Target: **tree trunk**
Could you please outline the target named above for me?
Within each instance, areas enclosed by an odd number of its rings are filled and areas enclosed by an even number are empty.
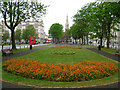
[[[75,39],[75,44],[76,42],[76,37]]]
[[[21,39],[19,39],[19,42],[21,42]]]
[[[52,43],[54,43],[54,37],[52,40]]]
[[[81,41],[80,43],[81,39],[79,39],[79,44],[81,44]]]
[[[107,48],[109,48],[110,36],[110,24],[106,25],[108,26],[108,31],[107,42]]]
[[[12,49],[16,49],[15,41],[15,37],[14,30],[15,29],[11,30],[11,35],[12,45]]]
[[[85,35],[84,37],[84,46],[85,44]]]
[[[100,37],[100,45],[102,48],[102,43],[103,37]]]
[[[87,35],[87,46],[88,44],[88,33]]]
[[[83,35],[82,37],[82,45],[83,43]]]
[[[109,41],[110,43],[108,36],[107,38],[107,48],[109,48]]]

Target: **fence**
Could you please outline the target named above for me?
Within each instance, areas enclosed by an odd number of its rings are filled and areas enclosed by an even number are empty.
[[[31,46],[27,44],[25,45],[16,45],[17,50],[18,49],[29,48]],[[12,49],[12,46],[10,45],[8,46],[3,46],[3,49]],[[35,44],[37,45],[32,45],[32,47],[35,47],[40,45]],[[0,47],[0,49],[1,49],[1,48]]]

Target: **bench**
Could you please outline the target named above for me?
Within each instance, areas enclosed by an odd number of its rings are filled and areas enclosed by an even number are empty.
[[[10,49],[2,49],[1,52],[2,50],[2,55],[11,54],[13,54],[13,51]]]
[[[119,51],[114,54],[120,56],[120,51]]]

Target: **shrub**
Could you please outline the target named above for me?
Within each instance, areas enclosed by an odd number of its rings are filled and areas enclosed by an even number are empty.
[[[62,64],[60,63],[56,65],[52,64],[51,65],[47,63],[41,64],[40,62],[36,61],[20,59],[14,59],[10,60],[6,61],[6,62],[3,67],[3,69],[13,74],[22,76],[28,78],[36,79],[40,79],[40,80],[42,79],[56,81],[80,81],[87,80],[98,79],[110,76],[114,74],[114,73],[118,71],[118,68],[111,62],[106,62],[100,61],[102,62],[92,61],[83,61],[73,65],[67,64],[68,65]]]

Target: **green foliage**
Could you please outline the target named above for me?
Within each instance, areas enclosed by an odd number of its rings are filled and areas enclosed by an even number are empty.
[[[118,2],[92,2],[94,3],[89,3],[87,4],[77,12],[78,13],[74,15],[73,19],[75,23],[75,24],[79,26],[79,31],[82,31],[83,36],[88,36],[88,34],[91,35],[91,38],[99,38],[101,42],[101,46],[102,44],[102,40],[103,38],[107,39],[107,46],[109,49],[109,42],[111,38],[111,36],[113,36],[111,32],[112,28],[114,30],[112,31],[117,31],[116,24],[117,26],[120,20],[120,13],[118,11],[120,8],[120,2],[116,3]],[[77,30],[76,32],[78,32]]]
[[[46,10],[47,6],[44,5],[44,4],[36,2],[31,1],[27,2],[22,2],[24,1],[19,0],[19,2],[5,2],[1,1],[0,4],[0,11],[2,14],[1,13],[3,20],[4,18],[4,23],[7,27],[8,28],[11,30],[11,34],[12,46],[13,49],[16,49],[15,42],[15,37],[14,33],[15,27],[23,21],[26,21],[32,18],[37,21],[37,20],[41,19],[41,16],[45,14],[46,14]]]
[[[53,24],[52,25],[50,28],[49,33],[52,37],[53,38],[57,39],[58,40],[59,40],[64,36],[63,31],[63,26],[61,24],[57,23]]]
[[[20,43],[21,40],[21,38],[22,32],[21,34],[21,29],[17,29],[15,32],[15,38],[17,41],[18,39]]]
[[[9,31],[5,30],[3,30],[3,39],[6,43],[7,39],[9,39]]]
[[[74,25],[70,27],[70,31],[72,36],[74,39],[78,39],[79,34],[78,31],[79,29],[76,24],[72,24]]]
[[[25,27],[27,28],[22,30],[24,31],[23,32],[22,37],[25,41],[26,39],[26,43],[28,39],[29,41],[31,35],[32,36],[37,37],[36,29],[35,29],[33,25],[29,25]]]

